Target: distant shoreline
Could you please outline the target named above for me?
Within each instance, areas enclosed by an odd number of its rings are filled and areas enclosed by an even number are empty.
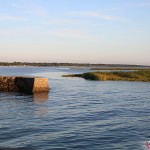
[[[44,63],[38,62],[39,63],[35,62],[30,63],[32,62],[0,62],[0,66],[29,66],[44,67],[62,67],[60,66],[71,67],[69,66],[73,67],[77,66],[78,67],[92,67],[90,68],[94,67],[106,67],[104,68],[111,67],[109,68],[118,67],[116,68],[120,67],[118,68],[122,67],[125,68],[123,67],[127,68],[125,67],[150,67],[150,66],[146,65],[138,65],[122,64],[98,64],[82,63],[52,63],[42,62]],[[97,70],[99,68],[95,69]]]

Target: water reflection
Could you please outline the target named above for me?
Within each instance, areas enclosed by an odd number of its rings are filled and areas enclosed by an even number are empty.
[[[48,108],[46,107],[42,107],[36,106],[35,109],[34,113],[35,111],[35,115],[38,115],[38,117],[42,117],[46,115],[47,113],[48,115]]]
[[[33,96],[35,105],[36,104],[42,103],[46,103],[48,100],[48,92],[41,92],[39,93],[34,93]]]
[[[16,114],[16,116],[21,116],[19,115],[26,117],[26,115],[30,115],[27,117],[34,117],[35,114],[39,116],[44,115],[48,113],[48,102],[49,94],[48,92],[40,93],[35,93],[32,95],[25,94],[21,93],[5,92],[0,92],[0,97],[1,109],[0,114],[6,115],[6,117],[9,117],[9,115]],[[17,113],[18,112],[20,113]]]
[[[46,104],[48,101],[48,92],[42,92],[40,93],[34,93],[33,96],[35,107],[35,111],[34,111],[36,115],[40,116],[39,117],[47,114],[48,112],[48,108]]]

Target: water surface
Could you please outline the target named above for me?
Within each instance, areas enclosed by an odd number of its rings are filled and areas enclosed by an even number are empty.
[[[150,140],[150,84],[145,82],[105,81],[89,81],[79,78],[65,78],[61,77],[62,74],[75,73],[82,73],[88,71],[88,69],[73,69],[57,67],[0,67],[0,75],[23,75],[48,77],[51,90],[48,94],[25,95],[20,93],[14,93],[0,92],[0,148],[7,147],[11,148],[24,149],[47,150],[100,150],[115,150],[119,149],[128,150],[146,150],[145,142]]]

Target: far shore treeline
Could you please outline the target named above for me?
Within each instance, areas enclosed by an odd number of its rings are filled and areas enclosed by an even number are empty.
[[[0,66],[31,66],[46,67],[53,67],[66,66],[70,66],[85,67],[150,67],[150,66],[142,65],[137,65],[121,64],[98,64],[82,63],[61,63],[53,62],[55,63],[40,62],[0,62]]]

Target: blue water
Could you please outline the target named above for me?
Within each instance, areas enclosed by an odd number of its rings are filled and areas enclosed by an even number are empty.
[[[88,69],[76,69],[49,67],[41,68],[43,67],[0,67],[0,75],[23,75],[48,77],[49,79],[50,92],[47,94],[37,95],[26,95],[19,93],[14,93],[0,92],[0,148],[9,148],[33,150],[122,150],[146,150],[145,142],[150,140],[150,83],[140,82],[93,81],[89,81],[79,78],[65,78],[60,76],[63,74],[76,73],[80,73],[88,71]]]

